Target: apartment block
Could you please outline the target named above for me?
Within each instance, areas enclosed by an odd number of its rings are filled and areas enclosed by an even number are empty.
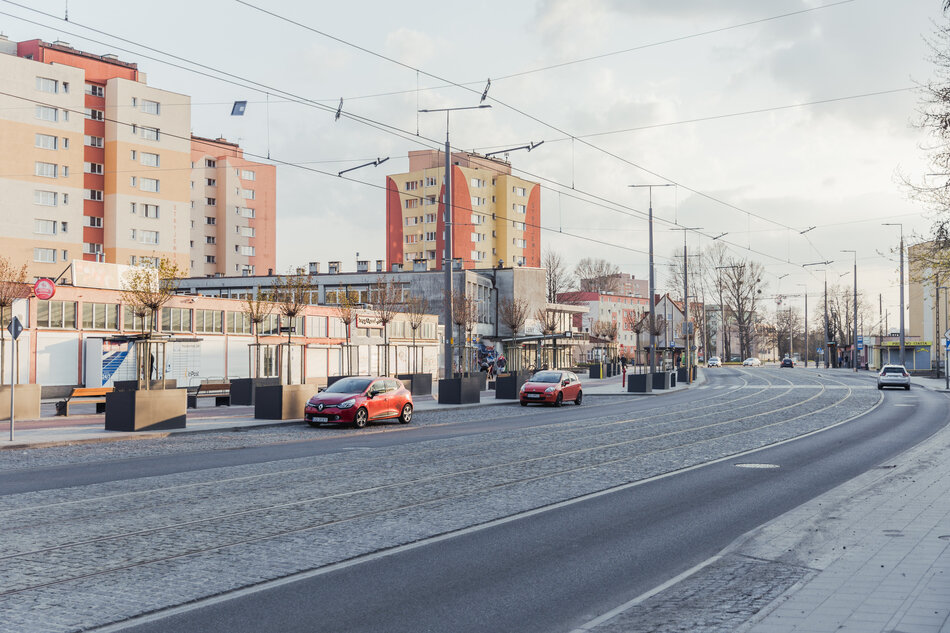
[[[191,140],[191,217],[189,237],[191,276],[253,276],[259,274],[272,274],[276,268],[276,166],[246,160],[239,146],[222,138],[210,139],[193,136]]]
[[[512,176],[509,162],[470,153],[453,153],[451,157],[452,171],[452,255],[466,269],[521,266],[540,267],[540,184]],[[409,172],[387,176],[386,233],[387,268],[391,270],[431,269],[441,269],[445,248],[444,175],[445,154],[437,149],[409,152]]]

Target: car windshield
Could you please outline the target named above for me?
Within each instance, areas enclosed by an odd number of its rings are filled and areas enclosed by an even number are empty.
[[[556,383],[560,381],[561,377],[561,372],[556,372],[546,371],[544,372],[540,372],[536,374],[531,378],[531,382],[550,383]]]
[[[346,378],[336,382],[325,390],[324,393],[362,393],[373,380],[370,378]]]
[[[885,367],[882,372],[884,374],[896,374],[901,375],[906,372],[903,367]]]

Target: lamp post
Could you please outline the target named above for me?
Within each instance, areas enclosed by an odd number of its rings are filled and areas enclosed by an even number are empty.
[[[684,236],[683,259],[684,293],[684,318],[683,325],[684,353],[686,358],[687,376],[687,384],[691,384],[692,370],[692,351],[690,343],[689,330],[689,315],[688,298],[689,300],[688,271],[687,231],[694,231],[701,230],[702,227],[679,227],[672,230],[682,230]]]
[[[950,349],[945,348],[944,359],[945,389],[950,390],[950,364]],[[940,290],[944,290],[945,294],[944,296],[947,297],[947,291],[950,290],[947,286],[938,286],[936,293],[936,302],[939,307]],[[945,323],[950,322],[950,320],[946,315],[946,310],[944,311],[945,317]]]
[[[652,187],[664,187],[675,186],[671,183],[664,183],[662,184],[634,184],[629,186],[635,188],[647,187],[649,191],[648,231],[649,239],[649,296],[650,318],[650,374],[655,373],[656,356],[655,352],[656,342],[655,324],[656,320],[655,309],[656,311],[655,298],[655,278],[654,255],[653,230]]]
[[[899,245],[900,253],[900,280],[899,284],[900,290],[900,330],[899,335],[900,353],[899,351],[901,365],[906,367],[905,354],[904,296],[904,247],[902,223],[883,223],[882,226],[896,226],[900,227],[900,241]]]
[[[849,252],[853,254],[854,258],[853,281],[854,281],[853,288],[853,334],[852,357],[853,372],[857,372],[857,359],[858,361],[857,350],[858,327],[857,318],[857,288],[856,265],[856,250],[850,249],[842,249],[841,252]]]
[[[452,346],[453,342],[452,331],[453,314],[452,305],[453,298],[452,269],[452,178],[451,149],[449,137],[449,121],[450,113],[454,111],[490,108],[488,104],[474,106],[434,109],[420,109],[420,113],[445,112],[446,118],[444,208],[444,238],[445,244],[443,256],[444,276],[444,305],[443,316],[445,325],[443,375],[447,379],[453,377],[452,364]]]
[[[804,288],[803,295],[804,293],[804,326],[805,330],[804,353],[805,368],[807,369],[808,365],[809,342],[808,339],[808,301],[807,284],[796,284]],[[817,366],[817,358],[816,360],[816,368]]]

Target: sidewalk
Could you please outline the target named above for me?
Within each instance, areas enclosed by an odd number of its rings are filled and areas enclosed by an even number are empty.
[[[880,466],[789,512],[760,529],[733,552],[762,560],[791,560],[809,570],[808,574],[739,630],[743,633],[830,633],[834,631],[950,633],[950,503],[946,497],[950,487],[950,427],[946,427],[925,442],[895,458],[894,463]],[[911,387],[945,391],[944,379],[914,378]]]
[[[14,441],[10,442],[8,421],[0,422],[0,450],[49,447],[74,444],[158,438],[180,433],[223,432],[237,429],[301,424],[301,420],[266,420],[254,418],[253,406],[202,407],[188,410],[187,428],[164,431],[118,432],[104,430],[104,414],[92,414],[93,405],[77,405],[74,409],[80,413],[66,417],[55,417],[54,399],[42,403],[40,420],[15,420]],[[442,411],[446,412],[491,406],[518,405],[518,400],[496,400],[494,390],[481,392],[481,400],[478,404],[460,405],[439,404],[435,395],[414,397],[415,410],[419,412]],[[584,396],[631,396],[658,395],[684,390],[686,386],[678,384],[676,388],[651,394],[628,394],[621,387],[621,377],[594,380],[582,379]]]

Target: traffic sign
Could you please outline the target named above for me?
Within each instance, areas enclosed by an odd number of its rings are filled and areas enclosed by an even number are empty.
[[[820,347],[816,350],[819,355],[823,355],[824,351],[824,349]]]
[[[945,348],[950,354],[950,338],[946,338],[948,339],[945,339]]]
[[[945,338],[950,339],[950,329],[948,329],[944,334]]]
[[[17,340],[24,328],[18,317],[14,316],[8,325],[7,328],[11,335],[14,340]]]
[[[35,296],[41,300],[47,300],[52,298],[55,294],[55,285],[53,281],[47,278],[42,278],[37,280],[33,288]]]

